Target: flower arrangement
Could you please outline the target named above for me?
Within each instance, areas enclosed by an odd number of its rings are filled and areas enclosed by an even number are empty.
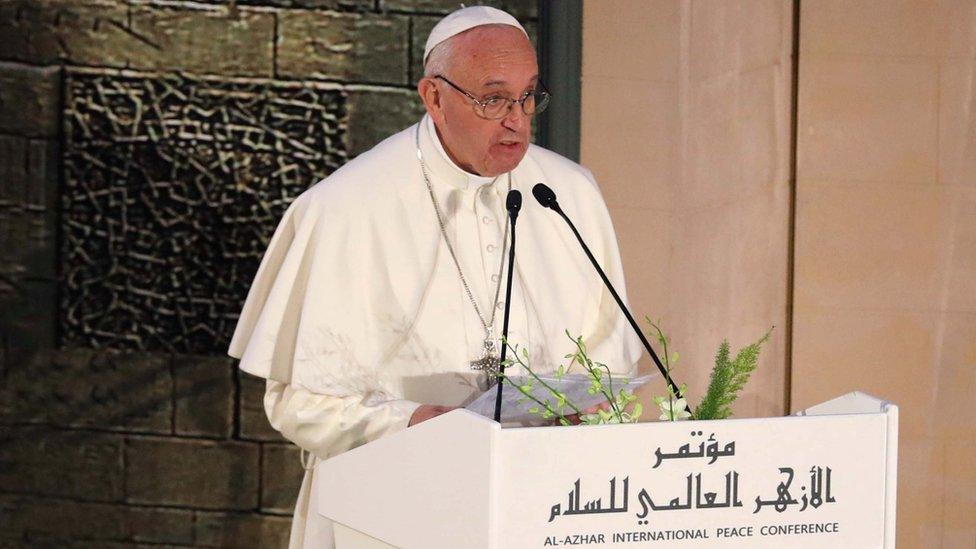
[[[576,352],[564,356],[571,361],[567,366],[560,365],[555,374],[556,379],[560,379],[577,364],[585,370],[590,385],[586,392],[592,395],[600,393],[604,396],[608,405],[607,409],[599,409],[594,413],[587,413],[533,371],[529,365],[529,356],[527,350],[509,345],[514,359],[506,359],[506,368],[514,364],[521,365],[529,377],[521,384],[504,375],[502,380],[520,391],[522,401],[531,401],[534,405],[528,410],[533,414],[537,414],[544,419],[551,419],[562,425],[572,425],[570,416],[578,418],[579,422],[585,424],[616,423],[628,423],[637,422],[642,412],[642,405],[636,401],[637,397],[624,386],[629,382],[625,379],[613,379],[609,368],[605,364],[593,361],[588,355],[585,343],[581,337],[572,337],[567,331],[567,336],[576,344]],[[551,397],[536,397],[533,390],[537,384],[545,389]]]
[[[527,350],[507,344],[514,358],[506,359],[505,368],[518,364],[527,372],[527,377],[519,381],[504,375],[502,380],[520,392],[520,402],[532,402],[529,412],[562,425],[587,424],[636,423],[643,413],[642,405],[634,394],[626,388],[629,380],[612,376],[608,366],[592,359],[581,336],[574,337],[567,331],[567,336],[575,343],[576,351],[565,356],[570,361],[568,365],[560,365],[554,376],[558,380],[577,364],[582,367],[589,381],[588,394],[602,394],[608,404],[595,410],[584,410],[531,369]],[[732,359],[728,340],[723,340],[717,353],[708,388],[700,403],[692,411],[685,397],[687,386],[682,383],[675,392],[669,385],[667,395],[654,397],[654,401],[661,410],[659,420],[672,421],[688,419],[725,419],[732,415],[731,406],[757,366],[761,347],[770,338],[772,327],[762,338],[738,351]],[[656,323],[645,317],[655,332],[663,351],[663,364],[669,376],[680,356],[670,350],[671,341]],[[535,387],[541,387],[546,395],[541,397],[535,394]]]

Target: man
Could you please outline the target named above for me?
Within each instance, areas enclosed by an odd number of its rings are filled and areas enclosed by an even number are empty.
[[[538,181],[552,187],[617,288],[623,292],[621,265],[609,215],[590,173],[573,162],[529,143],[532,118],[549,101],[539,77],[535,53],[523,28],[510,15],[490,7],[470,7],[447,15],[432,31],[425,52],[425,75],[417,87],[428,114],[417,124],[383,141],[298,197],[283,216],[250,290],[228,353],[241,359],[241,369],[268,379],[265,406],[272,425],[311,456],[294,514],[291,547],[331,547],[331,524],[316,513],[317,497],[310,492],[316,462],[464,405],[485,388],[482,367],[499,353],[508,222],[504,203],[509,189],[519,189],[527,198]],[[528,198],[519,218],[509,340],[528,351],[535,371],[553,371],[575,347],[565,332],[584,336],[592,356],[624,375],[633,375],[641,348],[563,221]]]

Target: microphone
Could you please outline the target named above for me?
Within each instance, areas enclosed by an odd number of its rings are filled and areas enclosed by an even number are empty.
[[[544,207],[552,209],[565,217],[561,209],[558,204],[554,191],[549,187],[543,183],[540,182],[533,187],[532,192],[537,201]]]
[[[514,263],[515,255],[515,234],[516,222],[522,203],[522,193],[517,190],[509,190],[506,201],[506,208],[508,212],[511,226],[511,240],[509,250],[505,302],[503,320],[503,341],[500,356],[495,407],[494,412],[494,420],[500,423],[503,385],[508,336]]]
[[[523,201],[521,192],[517,190],[510,190],[507,196],[506,203],[506,208],[513,221],[517,218],[519,212]]]
[[[627,308],[586,244],[573,223],[560,207],[553,190],[545,184],[540,182],[534,186],[532,191],[533,195],[542,206],[553,210],[565,220],[576,237],[591,263],[596,270],[645,348],[648,352],[670,388],[678,398],[682,396],[678,387],[671,378],[666,369]]]

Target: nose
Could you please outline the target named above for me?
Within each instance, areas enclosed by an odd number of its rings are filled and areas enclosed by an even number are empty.
[[[502,120],[503,126],[512,131],[518,133],[522,133],[531,122],[530,115],[525,114],[521,104],[517,103],[512,103],[508,113]]]

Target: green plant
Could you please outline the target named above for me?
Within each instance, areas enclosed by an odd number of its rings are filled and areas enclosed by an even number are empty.
[[[770,328],[762,338],[740,350],[730,362],[730,348],[727,340],[723,340],[715,359],[715,365],[712,371],[708,388],[699,405],[695,408],[694,415],[695,419],[726,419],[732,415],[731,406],[757,366],[761,347],[769,338],[774,328]]]
[[[503,376],[503,381],[520,391],[522,402],[531,401],[536,405],[529,409],[530,413],[537,414],[544,419],[552,419],[563,425],[573,424],[566,415],[575,415],[581,424],[628,423],[637,422],[642,412],[642,406],[635,395],[622,386],[627,384],[627,379],[617,379],[618,390],[614,391],[614,379],[608,365],[592,360],[589,356],[582,337],[572,337],[567,330],[566,335],[575,343],[576,351],[565,356],[570,362],[568,366],[560,365],[555,373],[555,378],[560,379],[577,364],[583,368],[589,378],[590,386],[587,392],[592,395],[601,393],[609,404],[609,410],[598,409],[589,414],[567,399],[565,394],[557,390],[534,372],[529,365],[529,356],[526,350],[508,344],[514,358],[506,361],[506,370],[510,365],[519,364],[527,373],[529,378],[520,384],[508,376]],[[550,396],[538,398],[533,392],[536,384],[544,388]]]
[[[642,407],[635,395],[624,387],[629,381],[625,379],[615,379],[607,365],[591,359],[582,337],[573,337],[567,330],[566,335],[575,343],[576,351],[565,356],[570,361],[568,366],[560,365],[555,374],[557,381],[578,363],[585,371],[590,383],[589,394],[601,393],[609,405],[609,409],[583,410],[533,371],[529,364],[528,351],[506,343],[515,358],[505,360],[506,369],[518,363],[529,377],[518,383],[510,376],[502,376],[502,380],[521,392],[521,402],[534,402],[529,412],[565,425],[573,424],[568,416],[576,416],[582,424],[626,423],[637,422],[642,414]],[[756,368],[761,348],[773,332],[772,326],[761,339],[743,348],[730,361],[730,346],[727,339],[722,341],[711,373],[709,386],[700,404],[691,413],[685,397],[687,387],[682,383],[675,392],[669,385],[667,395],[653,398],[662,411],[659,419],[671,421],[686,419],[706,420],[713,419],[726,419],[732,415],[732,405]],[[655,331],[664,356],[663,364],[669,376],[680,355],[669,349],[671,341],[656,323],[644,317]],[[549,395],[540,397],[534,394],[535,386],[541,386]],[[619,386],[615,392],[614,383]]]
[[[660,420],[674,421],[691,418],[686,399],[682,396],[686,393],[687,388],[686,384],[681,384],[676,392],[669,384],[667,388],[668,392],[667,396],[658,396],[653,399],[661,410]],[[670,338],[666,336],[658,325],[645,316],[646,320],[656,332],[658,341],[663,350],[665,372],[671,377],[672,363],[678,362],[679,356],[677,352],[669,353]]]

